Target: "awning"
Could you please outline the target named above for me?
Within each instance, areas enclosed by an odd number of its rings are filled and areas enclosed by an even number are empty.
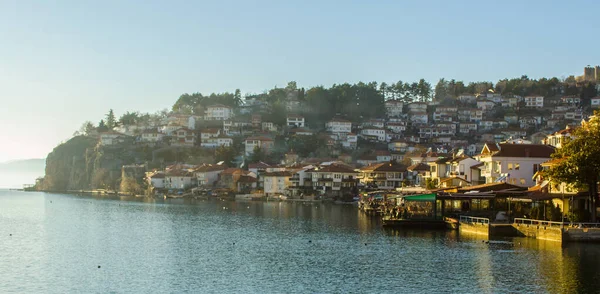
[[[436,199],[436,194],[432,194],[424,194],[412,195],[408,195],[403,197],[405,201],[435,201]]]

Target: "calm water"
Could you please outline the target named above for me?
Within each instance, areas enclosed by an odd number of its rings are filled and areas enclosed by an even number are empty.
[[[382,230],[377,223],[359,213],[352,206],[254,202],[192,201],[157,201],[145,199],[103,199],[81,196],[0,191],[0,293],[153,293],[180,292],[225,293],[229,292],[256,293],[420,293],[500,293],[504,292],[549,293],[597,292],[600,287],[600,245],[575,244],[562,247],[554,243],[525,239],[504,240],[499,243],[484,244],[476,237],[458,236],[456,232],[430,232]]]

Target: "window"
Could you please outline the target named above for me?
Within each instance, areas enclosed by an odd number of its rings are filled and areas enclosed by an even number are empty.
[[[334,178],[336,179],[340,179],[341,178],[341,174],[334,174]]]
[[[521,185],[525,185],[525,183],[526,183],[524,178],[522,178],[521,177],[520,182]]]
[[[520,164],[519,163],[515,163],[514,168],[515,170],[519,170],[520,166]]]
[[[513,164],[512,163],[508,163],[508,170],[512,170],[513,168]]]

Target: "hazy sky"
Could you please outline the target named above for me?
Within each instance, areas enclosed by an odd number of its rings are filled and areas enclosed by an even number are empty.
[[[44,157],[58,143],[69,138],[86,119],[97,123],[111,107],[119,116],[127,110],[154,111],[170,107],[181,93],[224,91],[258,92],[294,80],[304,87],[345,82],[370,81],[413,81],[423,77],[433,84],[441,77],[470,81],[491,80],[527,74],[531,77],[581,75],[585,64],[600,64],[600,51],[597,24],[600,1],[335,1],[83,1],[50,1],[0,0],[0,126],[0,161],[23,158]]]

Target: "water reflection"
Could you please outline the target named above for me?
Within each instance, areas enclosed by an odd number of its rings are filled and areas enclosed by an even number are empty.
[[[595,292],[599,288],[600,248],[593,244],[567,244],[523,238],[490,240],[480,235],[459,234],[455,231],[434,231],[382,229],[378,219],[367,216],[351,206],[327,204],[271,202],[240,202],[213,200],[131,198],[0,192],[0,292],[273,292],[410,292],[496,293],[501,292],[550,293]]]

